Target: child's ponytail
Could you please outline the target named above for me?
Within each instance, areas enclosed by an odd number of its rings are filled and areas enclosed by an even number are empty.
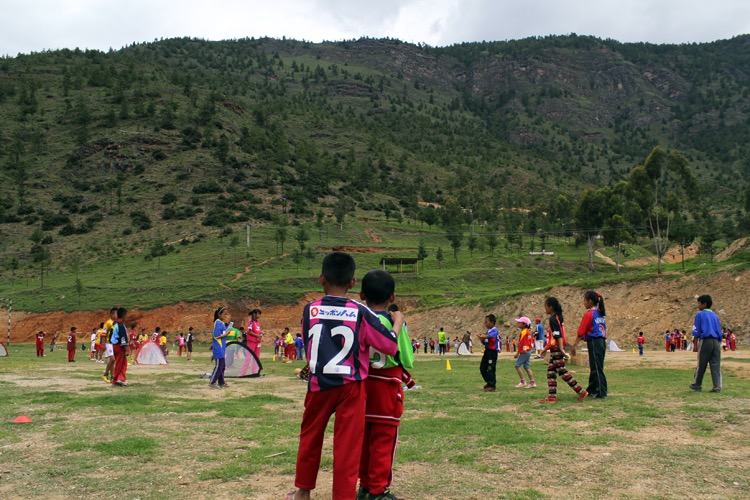
[[[593,291],[587,291],[585,294],[585,298],[590,301],[595,305],[602,316],[606,316],[604,301],[604,297],[600,293]]]
[[[549,297],[545,300],[545,304],[552,308],[559,321],[562,326],[563,323],[563,312],[562,307],[559,301],[556,297]]]

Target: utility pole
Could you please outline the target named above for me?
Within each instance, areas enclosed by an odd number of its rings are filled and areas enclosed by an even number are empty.
[[[246,244],[246,258],[249,258],[250,254],[250,226],[251,225],[247,224],[246,229],[247,229]]]

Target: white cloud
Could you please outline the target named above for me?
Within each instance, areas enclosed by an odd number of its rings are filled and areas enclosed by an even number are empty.
[[[211,2],[192,0],[3,0],[3,15],[0,19],[0,55],[67,47],[96,48],[104,50],[143,41],[180,36],[194,36],[213,40],[256,36],[286,37],[314,41],[387,36],[407,41],[443,45],[465,41],[502,40],[573,32],[626,41],[647,41],[656,43],[705,42],[750,32],[750,3],[746,0],[716,0],[709,2],[694,0],[630,0],[626,2],[602,0],[279,0],[271,1],[215,0]]]

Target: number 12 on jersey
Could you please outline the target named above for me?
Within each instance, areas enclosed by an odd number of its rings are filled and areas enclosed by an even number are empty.
[[[312,343],[310,353],[309,365],[312,373],[317,373],[316,369],[319,362],[326,362],[322,370],[322,374],[350,376],[353,367],[339,364],[349,356],[352,350],[354,343],[354,333],[351,328],[343,325],[336,326],[330,330],[331,339],[337,336],[343,336],[343,344],[337,352],[320,352],[321,336],[323,335],[324,327],[322,323],[318,323],[309,329],[308,336]]]

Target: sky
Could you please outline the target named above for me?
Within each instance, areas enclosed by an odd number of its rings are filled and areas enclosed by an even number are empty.
[[[251,37],[284,37],[315,42],[372,37],[390,37],[409,42],[440,46],[463,42],[509,40],[533,36],[562,35],[574,33],[631,42],[672,43],[707,42],[750,33],[750,0],[342,0],[0,0],[0,57],[51,49],[70,48],[115,50],[136,42],[149,42],[157,39],[187,36],[215,40]]]

